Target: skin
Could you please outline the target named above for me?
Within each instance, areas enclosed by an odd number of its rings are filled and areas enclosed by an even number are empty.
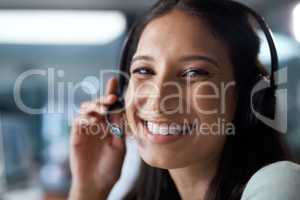
[[[203,197],[208,186],[215,172],[226,139],[225,135],[195,135],[195,130],[192,136],[187,136],[173,142],[165,144],[157,144],[152,142],[143,134],[144,130],[141,119],[148,121],[161,121],[182,123],[183,119],[190,122],[197,119],[203,123],[210,125],[216,122],[218,118],[230,122],[233,118],[234,113],[235,91],[233,86],[227,89],[225,96],[225,103],[226,109],[225,113],[220,113],[221,98],[190,98],[196,94],[214,95],[215,91],[209,86],[203,86],[203,83],[209,82],[217,86],[218,90],[221,91],[221,83],[229,83],[233,81],[233,72],[226,46],[214,36],[203,20],[178,10],[175,10],[150,22],[143,31],[130,69],[131,75],[128,90],[124,100],[128,102],[126,116],[139,145],[139,152],[143,160],[151,166],[168,169],[183,199],[192,199],[199,196]],[[205,70],[210,74],[183,75],[185,70],[191,68]],[[180,106],[179,102],[185,106],[188,105],[191,109],[168,114],[164,111],[175,110]],[[194,55],[202,56],[210,59],[193,59],[183,62],[184,58]],[[160,103],[167,97],[181,92],[176,98],[169,98],[164,104]],[[206,111],[218,110],[220,111],[212,114],[199,111],[199,108]],[[174,83],[178,86],[165,84],[170,82]]]
[[[217,90],[221,91],[221,83],[228,84],[234,80],[232,66],[230,62],[226,45],[214,36],[207,25],[201,19],[178,10],[174,10],[169,13],[153,20],[146,26],[140,38],[130,69],[130,78],[128,88],[125,94],[126,112],[114,115],[112,121],[117,122],[125,118],[131,131],[125,133],[135,138],[139,147],[139,153],[142,159],[151,166],[168,169],[174,181],[182,199],[203,199],[205,193],[218,165],[219,158],[226,140],[226,135],[201,134],[193,129],[190,136],[184,136],[178,140],[172,142],[159,144],[151,142],[145,134],[145,130],[140,119],[149,120],[182,123],[184,119],[189,122],[196,120],[202,124],[212,125],[220,119],[230,122],[234,117],[236,95],[234,86],[227,88],[223,98],[194,98],[198,95],[216,95],[216,90],[203,83],[210,83],[216,86]],[[105,128],[94,134],[88,129],[84,129],[86,120],[88,127],[95,125],[106,125],[103,116],[108,106],[113,104],[117,98],[115,94],[117,86],[116,78],[108,82],[107,92],[105,96],[90,102],[84,102],[81,107],[80,114],[74,121],[71,134],[71,155],[70,160],[73,179],[69,197],[70,200],[81,200],[86,199],[93,200],[106,198],[113,186],[119,178],[126,150],[124,141],[109,134],[100,141],[96,138],[108,132]],[[212,111],[217,108],[217,113],[208,114],[202,110]],[[197,69],[197,71],[187,73],[186,69]],[[220,106],[223,102],[225,111],[221,112]],[[172,98],[165,99],[175,94],[179,94]]]
[[[115,94],[118,84],[116,79],[110,79],[107,85],[106,91],[106,95],[94,100],[90,102],[83,102],[81,105],[80,113],[74,120],[72,127],[70,141],[70,165],[72,176],[72,182],[68,200],[93,200],[106,199],[113,186],[119,178],[126,150],[125,142],[117,137],[113,136],[107,132],[106,124],[104,118],[105,111],[108,106],[112,105],[116,102],[117,98]],[[113,123],[122,123],[122,114],[118,115],[116,114],[111,117]],[[98,131],[93,131],[92,127],[100,127]]]

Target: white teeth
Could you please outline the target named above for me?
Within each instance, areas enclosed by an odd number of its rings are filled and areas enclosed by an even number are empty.
[[[182,130],[186,129],[185,126],[179,125],[181,124],[174,123],[174,122],[169,125],[165,123],[163,124],[161,124],[150,122],[147,121],[146,124],[149,131],[150,132],[153,134],[168,135],[168,134],[172,135],[176,135],[180,133]]]
[[[179,134],[182,130],[183,129],[182,126],[176,123],[171,123],[170,127],[169,125],[169,130],[170,134]]]

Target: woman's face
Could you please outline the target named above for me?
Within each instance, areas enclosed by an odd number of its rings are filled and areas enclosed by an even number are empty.
[[[216,38],[202,19],[178,10],[174,10],[169,13],[151,21],[144,29],[130,67],[130,79],[125,96],[126,108],[126,117],[133,135],[137,140],[141,157],[149,165],[161,168],[171,169],[184,167],[201,162],[210,162],[218,159],[226,138],[226,134],[234,134],[234,128],[231,123],[235,109],[235,90],[232,65],[229,60],[228,51],[225,45]]]

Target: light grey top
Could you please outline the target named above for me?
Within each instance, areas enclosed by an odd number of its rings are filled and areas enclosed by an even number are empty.
[[[261,169],[254,174],[248,182],[242,195],[242,200],[300,200],[300,165],[292,162],[286,161],[281,161],[266,166]]]

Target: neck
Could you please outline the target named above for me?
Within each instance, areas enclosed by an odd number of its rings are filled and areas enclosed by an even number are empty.
[[[182,199],[185,200],[189,199],[190,200],[203,200],[211,182],[216,172],[217,167],[218,163],[216,162],[212,162],[210,163],[205,165],[201,163],[199,163],[182,168],[171,169],[169,170],[170,176],[171,176]]]

